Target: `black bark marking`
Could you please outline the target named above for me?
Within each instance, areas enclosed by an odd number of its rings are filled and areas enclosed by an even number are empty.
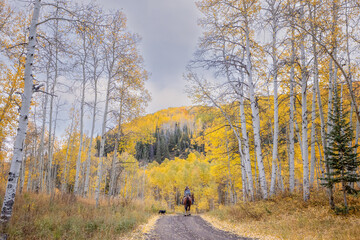
[[[15,179],[15,174],[11,172],[9,172],[9,176],[8,181],[13,181],[14,177]]]

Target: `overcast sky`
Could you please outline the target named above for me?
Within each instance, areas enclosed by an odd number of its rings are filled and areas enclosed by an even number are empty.
[[[97,2],[106,8],[115,9],[123,9],[128,19],[128,27],[130,31],[137,33],[142,37],[140,49],[145,61],[146,68],[151,74],[147,86],[152,95],[152,99],[147,109],[148,114],[165,108],[190,105],[191,103],[184,92],[185,82],[182,75],[185,71],[185,66],[191,58],[196,46],[200,33],[200,28],[197,24],[197,20],[200,14],[195,5],[194,0],[102,0]]]
[[[127,24],[129,31],[139,34],[142,39],[139,47],[141,54],[144,58],[145,68],[151,74],[146,85],[152,96],[152,101],[148,103],[146,113],[153,113],[159,110],[171,107],[187,106],[191,105],[191,101],[189,100],[184,92],[186,82],[183,78],[183,73],[195,50],[201,30],[197,23],[200,14],[195,5],[195,0],[97,0],[97,3],[105,8],[115,10],[123,10],[128,20]],[[67,116],[72,102],[75,97],[69,93],[62,96],[62,100],[66,99],[67,106],[61,106],[59,123],[57,129],[59,135],[63,134],[69,123]],[[12,0],[11,3],[20,8],[28,7],[27,2],[20,0]],[[85,118],[85,132],[89,131],[91,123],[90,117]],[[90,2],[90,0],[73,0],[79,2]],[[99,127],[95,128],[96,135],[100,133]],[[101,118],[102,114],[98,114],[98,118]]]

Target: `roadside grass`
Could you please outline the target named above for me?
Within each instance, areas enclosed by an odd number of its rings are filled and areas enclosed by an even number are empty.
[[[7,230],[10,239],[122,239],[129,239],[132,233],[139,225],[144,224],[158,211],[157,207],[153,205],[147,205],[134,201],[129,205],[117,200],[103,200],[98,208],[95,207],[95,201],[89,199],[77,198],[71,195],[65,194],[58,194],[50,202],[50,196],[44,194],[24,193],[16,196],[14,207],[13,215]]]
[[[230,207],[221,207],[204,215],[205,220],[209,221],[216,227],[229,231],[234,232],[240,235],[250,237],[256,237],[262,239],[360,239],[360,199],[355,197],[349,197],[349,205],[354,207],[347,215],[331,210],[328,203],[328,199],[324,191],[311,192],[311,199],[307,202],[303,202],[301,193],[293,194],[285,193],[279,196],[266,200],[238,204]],[[341,206],[342,199],[339,194],[334,197],[338,207]]]

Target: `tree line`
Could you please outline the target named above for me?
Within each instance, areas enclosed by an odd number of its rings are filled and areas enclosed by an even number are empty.
[[[118,10],[105,10],[96,4],[76,4],[66,0],[46,1],[34,0],[27,6],[14,6],[4,0],[1,4],[1,67],[1,126],[0,140],[3,177],[8,179],[1,215],[2,222],[7,223],[11,216],[19,177],[20,188],[23,189],[25,180],[27,191],[46,192],[54,196],[56,188],[64,190],[69,189],[69,182],[73,183],[71,190],[76,195],[88,196],[90,187],[95,190],[95,197],[98,204],[100,192],[99,188],[103,185],[105,140],[109,128],[116,128],[115,141],[115,153],[120,139],[122,124],[140,115],[151,97],[144,84],[148,77],[138,47],[140,37],[127,29],[125,14]],[[94,160],[94,143],[96,127],[99,131],[100,144],[97,161]],[[69,123],[65,136],[59,136],[58,128],[62,126],[64,121]],[[13,138],[15,143],[12,154],[7,153]],[[90,124],[86,124],[86,118],[91,118]],[[114,162],[120,156],[114,154]],[[113,170],[112,177],[116,175]],[[11,161],[6,160],[11,157]]]
[[[286,1],[270,0],[246,0],[242,1],[226,0],[201,0],[196,3],[203,16],[199,22],[203,29],[203,33],[193,60],[189,63],[186,77],[189,83],[188,94],[198,103],[216,107],[223,117],[222,125],[231,130],[240,158],[244,200],[252,200],[259,198],[266,199],[286,189],[293,193],[297,188],[296,170],[302,174],[300,184],[305,202],[310,198],[310,189],[314,188],[316,178],[321,179],[322,186],[327,186],[330,205],[334,208],[333,191],[340,187],[330,179],[340,172],[334,170],[334,161],[340,161],[331,151],[335,151],[332,147],[336,145],[334,138],[330,136],[335,124],[333,116],[341,112],[336,112],[335,95],[337,90],[341,109],[350,111],[345,121],[349,122],[355,137],[346,139],[347,146],[356,146],[359,134],[358,79],[358,36],[359,4],[353,1],[344,1],[290,0]],[[358,168],[353,166],[349,168],[343,166],[342,170],[353,173],[353,178],[345,180],[340,188],[355,189],[354,182],[359,181]],[[301,160],[301,169],[296,168],[298,155]],[[358,161],[353,157],[353,164],[358,167]],[[271,115],[263,108],[272,109]],[[352,148],[351,152],[356,153],[358,148]],[[267,99],[266,106],[260,103]],[[317,165],[320,170],[316,175]],[[279,152],[283,148],[285,153]],[[265,120],[268,124],[262,125]],[[270,136],[271,140],[264,138]]]

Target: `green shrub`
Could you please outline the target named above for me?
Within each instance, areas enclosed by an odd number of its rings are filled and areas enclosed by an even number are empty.
[[[136,221],[137,222],[135,218],[129,217],[131,218],[125,218],[120,220],[118,224],[116,226],[115,230],[117,233],[121,233],[132,230],[136,225]]]

